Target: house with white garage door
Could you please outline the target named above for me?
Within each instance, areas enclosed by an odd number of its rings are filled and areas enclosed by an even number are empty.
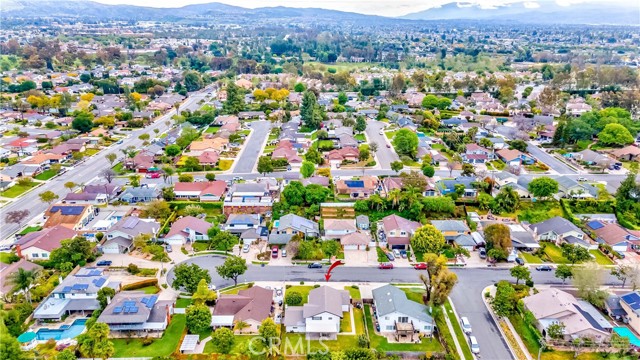
[[[212,227],[212,224],[204,220],[191,216],[186,216],[179,219],[172,224],[169,232],[163,239],[164,243],[174,246],[181,246],[188,242],[201,241],[209,241],[208,229]]]
[[[362,232],[358,231],[344,236],[339,240],[345,251],[354,250],[365,250],[371,241],[371,236],[369,232]]]
[[[155,238],[160,227],[159,223],[152,219],[142,219],[135,216],[128,216],[117,222],[106,234],[104,242],[100,247],[103,253],[110,254],[127,253],[131,248],[133,244],[133,238],[141,234],[149,234],[151,238]]]

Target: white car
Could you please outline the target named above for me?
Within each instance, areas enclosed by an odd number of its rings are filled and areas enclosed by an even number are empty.
[[[469,336],[469,343],[471,350],[472,353],[475,354],[479,354],[480,352],[480,350],[479,345],[475,336]]]
[[[461,317],[460,322],[462,329],[466,334],[471,334],[472,332],[472,328],[468,319],[469,318],[463,317]]]
[[[578,176],[577,181],[581,182],[585,182],[589,180],[588,179],[584,177],[579,177]]]
[[[382,130],[380,130],[379,133],[379,135],[384,135],[384,131]]]
[[[242,251],[244,252],[242,253],[248,253],[250,249],[250,245],[249,244],[245,244],[243,247]]]

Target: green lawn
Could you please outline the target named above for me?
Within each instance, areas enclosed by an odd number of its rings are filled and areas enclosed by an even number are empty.
[[[15,198],[19,196],[33,188],[38,184],[34,182],[32,182],[27,185],[24,186],[19,184],[15,184],[15,185],[2,192],[0,192],[0,196],[5,197],[11,198]]]
[[[361,296],[360,291],[358,288],[354,288],[350,286],[345,286],[344,289],[348,291],[352,299],[361,299]]]
[[[244,283],[226,290],[221,291],[221,293],[228,294],[238,294],[239,291],[248,289],[253,283]]]
[[[301,285],[299,286],[292,286],[288,288],[285,289],[285,298],[287,292],[298,292],[302,297],[302,302],[300,305],[306,304],[308,300],[308,296],[309,292],[313,289],[313,286],[305,286]]]
[[[155,340],[152,344],[145,346],[140,339],[110,339],[113,343],[115,351],[112,357],[144,357],[167,356],[171,354],[177,349],[178,345],[186,326],[186,315],[178,314],[172,316],[171,322],[161,338]]]
[[[205,132],[205,133],[214,134],[218,132],[220,128],[221,127],[215,126],[209,126]]]
[[[364,334],[365,332],[364,313],[362,309],[359,309],[353,308],[354,316],[355,327],[356,333],[357,335]]]
[[[135,290],[138,291],[142,291],[146,294],[155,294],[159,292],[159,291],[158,287],[154,286],[148,286]]]
[[[503,161],[499,160],[494,160],[489,162],[488,161],[488,165],[491,165],[494,169],[499,170],[503,170],[506,166],[506,165]]]
[[[119,174],[123,173],[124,169],[123,164],[124,163],[120,162],[118,163],[112,167],[113,170],[118,174]]]
[[[343,313],[343,317],[340,322],[340,332],[347,332],[347,333],[352,331],[352,325],[351,320],[350,313],[346,312],[347,313]]]
[[[304,65],[310,65],[317,69],[322,66],[326,67],[327,69],[332,68],[338,71],[346,71],[348,72],[352,70],[373,67],[378,66],[378,63],[364,62],[357,63],[355,62],[343,62],[329,63],[325,63],[314,61],[306,61]]]
[[[53,170],[49,169],[49,170],[44,171],[35,176],[35,179],[39,180],[44,181],[48,180],[57,174],[57,172]]]
[[[97,149],[86,149],[84,153],[85,156],[87,157],[92,156],[99,152],[99,150]]]
[[[570,262],[565,258],[563,257],[562,253],[562,249],[553,243],[547,243],[546,247],[545,248],[545,253],[551,262],[559,264],[567,264]]]
[[[431,338],[423,337],[421,343],[389,343],[386,337],[375,334],[375,331],[370,309],[368,305],[366,305],[364,310],[366,318],[368,332],[369,332],[370,343],[371,348],[381,351],[409,351],[432,352],[441,352],[444,350],[442,346],[435,337]]]
[[[519,255],[521,257],[524,259],[526,263],[535,264],[539,264],[543,263],[542,259],[530,253],[526,252],[520,252]]]
[[[9,264],[10,264],[19,260],[19,258],[16,254],[12,253],[4,252],[0,252],[0,263]]]
[[[353,137],[358,141],[362,141],[362,142],[366,141],[366,138],[364,134],[360,133],[361,134],[357,134]]]
[[[539,335],[530,327],[525,324],[523,318],[518,315],[514,315],[509,317],[511,323],[523,342],[530,354],[534,354],[537,355],[540,348]]]
[[[531,202],[525,201],[521,202],[520,208],[518,211],[518,221],[527,221],[531,224],[541,222],[556,216],[563,216],[562,210],[558,201],[552,200],[554,201],[541,201]]]
[[[175,307],[178,308],[185,308],[192,304],[192,299],[186,298],[179,298],[176,300],[176,304]]]
[[[25,235],[32,232],[38,231],[42,229],[42,226],[31,226],[22,230],[19,234],[21,235]]]
[[[444,305],[444,308],[454,330],[455,335],[462,349],[465,359],[466,360],[473,360],[472,354],[468,344],[467,338],[461,328],[458,318],[454,312],[449,300],[447,300]]]
[[[319,140],[315,143],[317,143],[317,148],[320,149],[331,149],[335,146],[334,145],[332,140]]]
[[[591,250],[589,251],[595,258],[596,263],[600,265],[614,265],[614,262],[608,257],[599,250],[595,249],[597,250]]]
[[[393,139],[393,138],[395,135],[397,131],[397,130],[395,131],[385,132],[385,136],[389,139]]]
[[[197,241],[192,243],[192,247],[194,251],[198,252],[199,251],[203,251],[208,250],[209,244],[208,242]]]
[[[422,297],[424,293],[424,289],[422,288],[416,287],[406,288],[408,287],[404,287],[400,289],[402,290],[407,294],[407,298],[410,300],[414,301],[421,304],[423,303]]]
[[[298,355],[302,355],[317,351],[324,351],[328,349],[331,351],[343,350],[349,348],[358,348],[357,335],[338,335],[338,339],[333,341],[323,340],[321,344],[318,340],[305,340],[305,334],[297,333],[285,333],[282,337],[282,342],[281,351],[285,356]]]
[[[235,341],[233,346],[230,352],[231,354],[235,354],[239,353],[244,350],[246,350],[248,346],[250,341],[256,337],[253,335],[235,335],[234,337]],[[205,345],[203,352],[206,353],[218,353],[218,351],[214,345],[210,340]],[[254,340],[255,344],[258,341]]]

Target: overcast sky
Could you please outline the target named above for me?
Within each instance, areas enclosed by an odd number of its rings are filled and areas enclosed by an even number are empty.
[[[452,0],[196,0],[195,0],[93,0],[101,3],[112,4],[124,4],[155,7],[179,7],[184,5],[215,2],[250,8],[277,6],[296,7],[313,7],[386,16],[399,16],[414,12],[420,11],[452,2]],[[524,2],[527,7],[534,8],[539,7],[541,2],[554,1],[561,5],[569,5],[573,3],[587,2],[623,2],[636,0],[465,0],[464,3],[477,3],[484,7],[491,7],[508,3]]]

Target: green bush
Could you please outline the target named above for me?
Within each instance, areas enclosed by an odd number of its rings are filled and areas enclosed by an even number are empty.
[[[293,291],[289,292],[287,292],[285,298],[285,304],[289,306],[297,306],[302,304],[303,298],[302,300],[302,296],[299,292]]]
[[[135,290],[143,288],[150,286],[156,286],[158,285],[158,281],[155,277],[154,279],[147,279],[143,280],[133,283],[122,286],[122,290],[124,291]]]

